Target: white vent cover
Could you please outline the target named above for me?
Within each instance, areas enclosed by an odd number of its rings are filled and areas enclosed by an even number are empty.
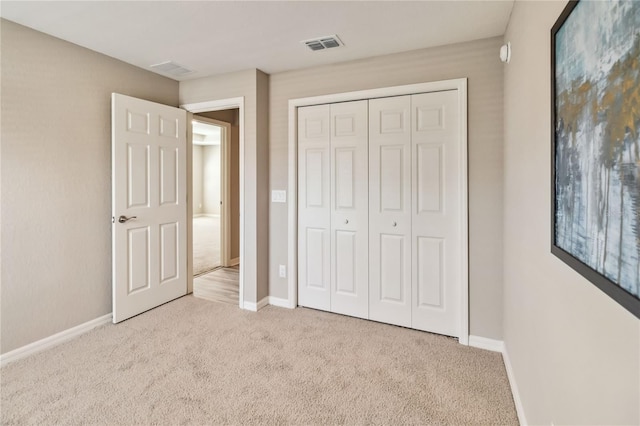
[[[149,66],[154,70],[168,75],[179,77],[194,72],[172,61],[165,62]]]
[[[315,51],[339,47],[344,45],[337,35],[331,35],[329,36],[320,37],[313,39],[305,40],[301,42],[307,46],[310,50]]]

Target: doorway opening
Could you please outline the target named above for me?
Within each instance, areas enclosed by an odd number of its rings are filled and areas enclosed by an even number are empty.
[[[222,207],[226,202],[222,197],[225,177],[223,171],[225,163],[222,153],[223,149],[223,141],[226,137],[225,126],[218,122],[202,117],[194,116],[192,121],[193,139],[192,157],[193,189],[193,273],[194,277],[207,273],[223,265],[222,258],[224,248],[221,222],[224,213]]]
[[[193,295],[198,297],[213,301],[238,305],[239,301],[240,274],[239,195],[239,142],[238,121],[239,109],[232,109],[194,114],[192,118],[192,204]]]

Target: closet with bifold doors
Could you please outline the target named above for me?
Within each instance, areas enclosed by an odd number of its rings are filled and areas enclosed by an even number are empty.
[[[302,107],[297,108],[298,178],[298,305],[453,336],[459,337],[462,275],[466,269],[462,223],[466,216],[466,148],[462,144],[458,89]]]

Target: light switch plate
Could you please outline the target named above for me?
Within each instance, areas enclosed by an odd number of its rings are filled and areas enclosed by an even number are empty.
[[[275,203],[286,203],[286,191],[284,190],[272,190],[272,194],[271,201]]]
[[[284,278],[286,278],[286,266],[284,265],[279,265],[279,277]]]

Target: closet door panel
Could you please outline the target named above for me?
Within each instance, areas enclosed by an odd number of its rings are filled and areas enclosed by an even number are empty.
[[[380,257],[381,261],[379,265],[380,286],[379,299],[384,302],[399,304],[405,304],[410,295],[405,291],[406,283],[406,274],[403,270],[406,263],[406,254],[404,249],[407,244],[406,237],[398,235],[380,234]]]
[[[370,293],[369,297],[370,319],[408,327],[411,326],[411,124],[411,103],[410,96],[403,96],[369,100],[369,222]]]
[[[368,169],[368,126],[368,101],[357,101],[330,105],[331,126],[330,131],[331,171],[330,175],[331,197],[331,311],[344,314],[368,319],[368,183],[367,179]]]
[[[423,330],[459,337],[460,324],[459,306],[461,278],[461,239],[460,221],[461,215],[460,148],[458,93],[454,90],[416,95],[412,95],[412,143],[413,177],[412,243],[412,327]]]
[[[330,230],[330,109],[328,105],[304,107],[298,109],[298,305],[324,310],[330,310]]]

